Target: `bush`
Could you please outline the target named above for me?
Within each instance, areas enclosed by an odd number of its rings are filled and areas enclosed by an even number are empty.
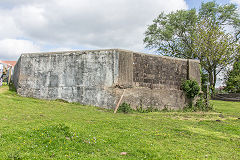
[[[119,106],[118,111],[118,112],[129,113],[133,111],[131,107],[129,106],[131,105],[125,102],[124,102]]]
[[[184,108],[184,110],[193,111],[208,111],[213,109],[212,105],[209,104],[207,99],[200,95],[200,96],[199,100],[198,98],[195,104],[193,104],[193,100],[198,94],[199,96],[200,91],[200,87],[196,81],[194,80],[187,80],[182,83],[181,88],[184,92],[185,91],[187,98],[191,99],[190,100],[189,104]]]
[[[213,110],[213,106],[207,102],[207,100],[201,97],[196,101],[195,105],[192,105],[190,104],[185,107],[184,106],[184,111],[194,111],[192,112],[201,111],[207,111],[205,112]]]
[[[213,106],[207,102],[207,100],[201,97],[201,98],[198,99],[196,103],[194,108],[196,112],[197,111],[208,111],[213,110]]]
[[[192,99],[199,94],[200,90],[200,86],[198,84],[195,80],[186,80],[182,83],[181,88],[184,92],[185,91],[187,98]]]

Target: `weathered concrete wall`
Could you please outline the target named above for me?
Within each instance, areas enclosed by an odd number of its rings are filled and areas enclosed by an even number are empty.
[[[26,54],[22,54],[16,66],[16,70],[14,74],[14,83],[17,89],[18,94],[25,96],[46,99],[63,99],[72,102],[79,102],[83,104],[93,105],[108,108],[114,108],[118,102],[124,89],[125,91],[123,101],[130,103],[132,107],[140,106],[147,107],[152,106],[161,109],[165,107],[175,109],[183,108],[187,104],[188,100],[180,89],[181,80],[189,78],[200,80],[199,71],[199,62],[159,56],[137,53],[130,51],[114,49],[108,50],[80,51],[46,53]]]
[[[111,107],[115,100],[113,95],[104,88],[109,87],[117,82],[118,68],[118,59],[119,55],[113,51],[94,51],[92,52],[70,52],[54,53],[32,54],[22,54],[20,62],[21,66],[18,70],[19,76],[14,80],[17,87],[17,91],[20,95],[45,99],[63,99],[72,102],[79,102],[83,104],[88,104],[106,107]]]
[[[123,51],[121,53],[120,51],[119,58],[119,71],[118,84],[125,87],[125,88],[127,87],[131,87],[133,84],[133,54],[131,52],[127,52]]]
[[[196,80],[200,83],[200,78],[199,61],[193,60],[181,59],[163,56],[153,55],[133,52],[129,51],[124,51],[128,53],[127,60],[129,61],[119,62],[121,66],[122,63],[126,68],[129,75],[133,77],[128,80],[124,82],[128,84],[132,84],[131,87],[125,87],[126,92],[125,92],[123,100],[131,104],[132,107],[141,106],[146,107],[153,106],[160,109],[168,108],[169,109],[178,109],[182,108],[187,104],[189,100],[185,96],[182,90],[180,90],[181,82],[189,78]],[[119,90],[120,94],[123,92]]]
[[[164,86],[168,86],[168,88],[173,88],[180,89],[181,81],[185,79],[187,79],[187,71],[188,67],[187,60],[173,59],[175,58],[157,56],[149,55],[144,54],[134,53],[134,75],[133,79],[137,86],[153,88],[158,88]]]
[[[18,88],[20,86],[19,83],[20,72],[21,66],[21,57],[20,57],[17,62],[14,68],[14,72],[12,77],[14,85],[14,86]]]
[[[200,85],[201,83],[201,79],[200,70],[200,66],[199,61],[195,60],[192,60],[188,59],[188,76],[187,78],[192,80],[196,80]]]

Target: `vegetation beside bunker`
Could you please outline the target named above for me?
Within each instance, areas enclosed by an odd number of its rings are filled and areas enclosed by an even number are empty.
[[[151,106],[144,108],[142,106],[138,106],[136,109],[132,109],[131,105],[125,102],[124,102],[119,106],[118,111],[118,113],[125,113],[125,114],[127,113],[131,113],[136,112],[143,113],[156,112],[161,111],[165,111],[168,109],[164,108],[163,110],[160,110]]]
[[[186,80],[182,82],[181,88],[185,93],[187,97],[188,99],[189,97],[189,103],[184,109],[184,110],[189,111],[209,111],[213,109],[213,107],[209,104],[207,99],[203,96],[205,95],[200,94],[200,87],[197,81],[193,80]],[[196,102],[193,101],[196,100]]]
[[[192,112],[202,111],[207,112],[213,110],[213,106],[212,105],[208,103],[207,99],[205,98],[203,94],[200,94],[200,87],[197,81],[193,80],[184,80],[181,85],[181,89],[185,92],[186,96],[189,100],[189,104],[183,108],[184,109],[179,111],[183,111]],[[136,109],[133,109],[128,103],[124,102],[119,106],[118,111],[118,112],[127,113],[131,113],[135,112],[144,113],[154,112],[165,111],[173,111],[165,106],[164,109],[161,110],[153,107],[151,106],[144,108],[141,106],[137,106]]]

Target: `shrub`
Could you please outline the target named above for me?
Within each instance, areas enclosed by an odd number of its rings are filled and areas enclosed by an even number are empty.
[[[193,99],[198,95],[199,95],[200,90],[200,86],[198,84],[195,80],[187,80],[182,83],[181,88],[186,94],[187,98],[191,99],[190,100],[189,104],[184,108],[184,110],[193,111],[208,111],[213,109],[212,105],[209,104],[207,99],[200,95],[195,104],[193,104]]]
[[[131,105],[125,102],[124,102],[119,106],[118,111],[118,112],[129,113],[133,111],[131,107],[129,106]]]
[[[198,84],[195,80],[186,80],[182,83],[181,88],[184,92],[185,91],[187,98],[192,99],[199,94],[200,90],[200,86]]]
[[[213,110],[213,106],[207,102],[207,100],[201,97],[196,101],[197,102],[193,105],[190,104],[185,107],[184,106],[184,111],[194,111],[192,112],[201,111],[208,111]]]
[[[194,107],[194,111],[208,111],[213,110],[213,106],[207,102],[207,100],[201,97],[196,101],[196,103]]]

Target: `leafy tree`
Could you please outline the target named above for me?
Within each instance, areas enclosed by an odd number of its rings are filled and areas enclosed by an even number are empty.
[[[236,5],[233,4],[219,5],[214,1],[210,2],[202,3],[201,7],[197,13],[195,9],[187,10],[181,10],[167,14],[161,13],[146,30],[144,41],[146,48],[155,49],[160,54],[174,57],[185,58],[199,59],[204,70],[209,74],[208,79],[213,90],[215,86],[217,74],[232,60],[230,54],[235,54],[235,47],[240,38],[240,20]],[[231,27],[234,29],[234,36],[230,36],[229,34],[225,34],[224,28]]]
[[[237,11],[237,6],[233,4],[219,5],[214,1],[206,3],[202,3],[202,5],[199,11],[199,19],[208,19],[214,27],[215,26],[231,26],[234,30],[234,35],[235,41],[238,41],[240,38],[240,23],[239,14]]]
[[[234,38],[229,34],[225,34],[220,26],[218,25],[213,24],[209,19],[210,18],[204,18],[196,24],[195,31],[193,37],[194,41],[193,42],[193,53],[200,62],[201,66],[207,71],[208,75],[208,81],[209,81],[212,92],[214,92],[215,84],[216,84],[217,76],[226,66],[232,62],[233,57],[233,53],[234,53],[236,48],[236,44],[234,42],[233,44]]]
[[[233,66],[233,69],[227,73],[226,79],[225,84],[226,82],[226,87],[223,89],[225,90],[232,93],[240,93],[240,55],[236,60]]]
[[[193,9],[188,11],[184,10],[180,10],[166,15],[162,12],[158,17],[159,18],[154,19],[153,24],[149,26],[146,32],[145,31],[145,35],[144,44],[145,42],[147,48],[152,49],[156,49],[159,54],[182,58],[194,58],[192,49],[193,47],[192,36],[194,32],[195,26],[197,19],[196,11],[197,10]]]

